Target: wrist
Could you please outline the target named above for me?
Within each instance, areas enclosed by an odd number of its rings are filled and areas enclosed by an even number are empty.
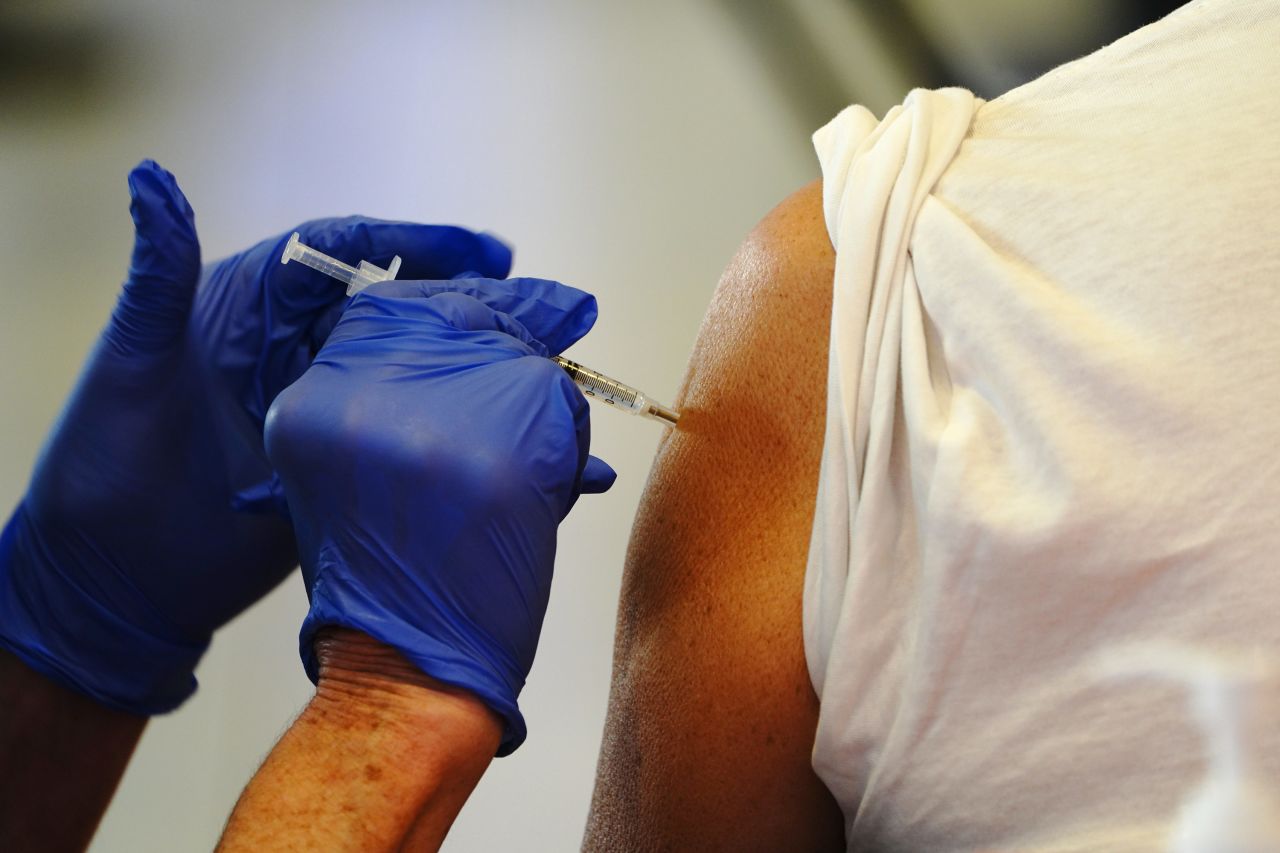
[[[497,750],[502,731],[501,720],[471,693],[430,679],[392,648],[356,631],[327,628],[318,633],[314,646],[319,669],[316,695],[277,746],[243,796],[229,822],[220,851],[283,849],[288,838],[294,847],[334,849],[435,849]]]
[[[0,762],[5,770],[0,776],[0,849],[84,850],[113,794],[148,719],[110,709],[52,681],[4,650],[0,650]]]
[[[491,730],[501,734],[501,720],[472,692],[440,681],[427,675],[394,648],[358,631],[341,628],[326,628],[317,633],[314,646],[318,668],[317,691],[312,703],[318,710],[337,717],[348,716],[356,720],[388,720],[407,727],[429,730],[444,725],[451,730],[467,732],[481,738]]]

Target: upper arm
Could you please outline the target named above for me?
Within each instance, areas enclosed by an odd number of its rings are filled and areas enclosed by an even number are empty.
[[[682,423],[662,442],[636,519],[623,580],[610,706],[586,842],[589,849],[843,849],[840,811],[809,765],[818,707],[805,665],[801,617],[802,589],[823,436],[833,254],[823,222],[820,184],[813,184],[790,197],[756,227],[724,274],[701,328],[677,404]]]

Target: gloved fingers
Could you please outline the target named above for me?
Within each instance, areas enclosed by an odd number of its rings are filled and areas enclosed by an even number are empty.
[[[407,322],[417,319],[429,319],[435,324],[444,324],[456,330],[470,332],[496,331],[522,342],[527,353],[542,356],[548,355],[547,347],[541,342],[518,320],[464,293],[446,292],[422,298],[413,285],[426,283],[393,281],[375,284],[356,296],[339,323],[334,337],[343,339],[381,333],[370,329],[364,322],[373,317],[390,317]]]
[[[343,298],[319,310],[312,320],[306,334],[310,347],[310,353],[312,357],[320,350],[341,318],[347,306],[347,300]]]
[[[598,314],[594,295],[551,280],[524,278],[498,280],[464,276],[445,281],[404,281],[384,282],[374,286],[386,295],[409,296],[432,296],[445,293],[461,293],[481,302],[517,320],[555,356],[586,335],[592,327]]]
[[[351,217],[343,221],[349,233],[349,243],[363,253],[353,264],[365,259],[385,269],[397,254],[403,261],[396,278],[405,279],[443,279],[467,272],[474,272],[489,278],[501,279],[509,275],[513,256],[512,249],[497,237],[488,233],[471,231],[461,227],[385,221],[360,217]]]
[[[616,471],[604,461],[593,455],[589,455],[581,477],[581,493],[586,494],[597,494],[606,492],[614,483],[617,477]]]
[[[184,333],[200,272],[200,250],[192,209],[173,175],[151,160],[145,160],[131,171],[128,182],[131,198],[130,210],[135,226],[135,242],[128,276],[105,335],[113,345],[125,352],[156,352],[176,340]]]
[[[517,319],[465,294],[457,293],[443,293],[426,300],[434,311],[456,329],[467,331],[499,331],[523,342],[540,355],[547,355],[546,347]]]

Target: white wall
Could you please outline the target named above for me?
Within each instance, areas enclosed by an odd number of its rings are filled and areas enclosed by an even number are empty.
[[[114,298],[132,245],[125,174],[137,160],[151,155],[177,174],[197,213],[206,258],[216,258],[313,216],[355,212],[492,229],[517,246],[516,273],[556,278],[597,293],[602,313],[595,332],[570,354],[666,399],[675,393],[698,322],[722,267],[751,225],[786,193],[817,176],[803,128],[716,3],[681,0],[549,2],[257,3],[244,0],[199,4],[121,0],[113,4],[74,4],[101,29],[108,73],[96,91],[61,106],[0,112],[0,500],[6,512],[20,496],[36,450]],[[564,526],[556,585],[537,662],[522,701],[531,728],[528,743],[513,756],[495,762],[456,824],[446,850],[568,850],[579,844],[603,721],[621,557],[660,427],[606,411],[596,413],[594,451],[615,465],[620,479],[609,495],[584,499]],[[296,577],[220,633],[199,670],[200,691],[181,711],[151,723],[92,849],[98,852],[210,849],[240,788],[311,691],[296,658],[296,632],[306,601]]]

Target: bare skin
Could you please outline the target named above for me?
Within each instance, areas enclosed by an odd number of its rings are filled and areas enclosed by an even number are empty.
[[[430,679],[391,648],[357,632],[342,630],[323,634],[316,645],[321,671],[315,697],[278,743],[242,795],[227,825],[218,851],[326,850],[335,851],[436,850],[498,748],[502,732],[500,720],[470,693]]]
[[[8,652],[0,651],[0,768],[0,850],[47,851],[79,851],[87,847],[111,799],[148,719],[107,708],[61,686],[32,670]]]
[[[707,312],[677,404],[683,420],[661,445],[637,517],[627,559],[619,615],[610,706],[585,844],[587,850],[844,850],[840,809],[811,769],[810,756],[818,707],[804,661],[801,614],[802,590],[823,437],[826,365],[834,256],[823,224],[820,183],[814,183],[790,197],[761,222],[729,265]]]

